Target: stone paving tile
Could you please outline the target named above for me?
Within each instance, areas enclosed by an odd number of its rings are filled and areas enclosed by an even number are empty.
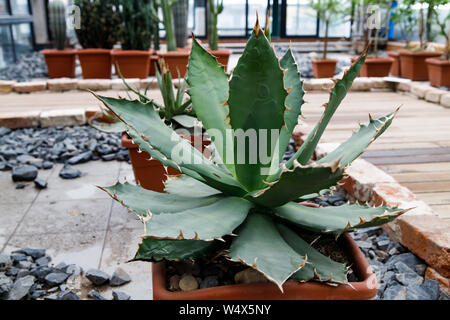
[[[7,236],[1,235],[0,236],[0,249],[4,247],[6,245],[8,238]],[[1,249],[0,251],[1,253]]]
[[[117,173],[113,173],[110,175],[91,175],[87,174],[76,179],[68,180],[61,179],[60,177],[51,177],[49,180],[47,189],[42,190],[38,197],[36,198],[36,202],[48,202],[64,200],[98,199],[106,199],[110,198],[105,192],[97,188],[96,185],[103,186],[108,186],[114,184],[117,178]]]
[[[36,202],[32,205],[18,229],[15,234],[21,235],[46,233],[83,232],[106,230],[107,228],[112,203],[112,199],[94,199],[89,201],[71,200],[67,200],[55,202]]]
[[[39,192],[40,191],[34,187],[34,182],[13,182],[11,176],[11,172],[10,171],[6,172],[0,172],[0,204],[9,204],[26,203],[30,203],[34,201]],[[46,174],[50,175],[50,171],[44,171],[39,173],[38,177],[45,179],[47,179]],[[15,189],[16,185],[20,183],[27,185],[24,189]]]
[[[78,164],[72,166],[73,168],[81,171],[83,175],[117,175],[121,166],[121,162],[117,161],[113,161],[105,162],[101,160],[96,161],[90,161],[86,163]],[[56,171],[56,177],[59,173],[59,171]]]
[[[0,236],[4,236],[6,240],[13,233],[16,227],[23,217],[30,206],[30,204],[25,203],[19,204],[0,204]],[[0,242],[0,248],[4,247]]]
[[[109,228],[116,230],[124,228],[129,229],[135,229],[139,230],[143,233],[144,228],[143,224],[137,216],[136,214],[130,211],[126,208],[116,201],[113,201],[110,219]]]
[[[56,264],[60,262],[64,262],[68,264],[73,263],[79,265],[85,269],[92,268],[98,268],[105,236],[105,231],[92,231],[82,233],[78,232],[62,233],[33,234],[27,235],[13,235],[4,251],[4,252],[9,253],[19,248],[27,247],[40,248],[46,248],[48,254],[53,258],[52,263]]]

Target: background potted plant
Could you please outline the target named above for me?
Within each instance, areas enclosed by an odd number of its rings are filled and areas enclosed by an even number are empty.
[[[59,78],[64,77],[73,78],[75,75],[75,66],[76,52],[75,50],[66,48],[67,37],[66,30],[67,29],[65,13],[65,4],[60,0],[51,0],[48,5],[50,29],[57,49],[46,49],[41,52],[44,55],[47,66],[49,78]]]
[[[80,8],[81,24],[79,29],[75,29],[77,37],[82,49],[77,49],[77,53],[81,66],[83,78],[88,79],[107,79],[111,78],[111,58],[110,51],[119,39],[120,32],[121,28],[119,7],[117,2],[108,0],[75,0],[74,4]]]
[[[429,79],[432,86],[439,87],[450,87],[450,35],[449,37],[450,30],[448,30],[448,26],[450,19],[450,13],[445,17],[441,21],[437,10],[434,11],[434,16],[438,25],[440,29],[440,33],[445,39],[445,49],[444,56],[440,58],[432,58],[426,59],[428,69]]]
[[[127,183],[101,188],[118,201],[136,213],[145,224],[145,232],[134,260],[160,262],[153,267],[154,299],[370,299],[377,295],[376,279],[350,236],[338,237],[358,228],[380,225],[392,221],[406,210],[355,204],[325,208],[311,207],[299,204],[301,197],[334,186],[343,176],[345,168],[388,128],[396,113],[377,119],[370,119],[369,125],[361,125],[351,138],[325,157],[317,161],[309,162],[325,129],[359,72],[367,52],[360,57],[333,89],[321,120],[297,152],[284,165],[281,161],[301,111],[304,93],[297,65],[290,49],[279,61],[259,24],[257,23],[231,79],[213,56],[194,40],[189,62],[187,79],[193,109],[207,131],[216,133],[212,139],[215,151],[214,157],[207,158],[176,134],[158,115],[157,111],[138,101],[128,101],[98,96],[108,109],[120,118],[139,147],[165,164],[181,171],[184,175],[166,182],[166,194],[156,193]],[[169,292],[164,273],[169,270],[162,260],[173,262],[185,259],[203,259],[220,262],[214,265],[217,273],[238,266],[258,275],[259,282],[248,285],[232,284],[197,290],[195,285],[182,292]],[[348,267],[315,250],[305,238],[309,231],[313,238],[325,238],[335,244],[335,238],[341,238],[360,281],[350,283],[347,278]],[[246,140],[240,149],[237,137],[227,139],[231,130],[255,130],[257,139],[267,139],[268,163],[257,157],[255,163],[249,160],[251,151],[258,153],[259,144]],[[263,129],[279,131],[274,142]],[[196,278],[188,274],[185,279],[195,284]],[[244,154],[246,160],[237,162]]]
[[[150,66],[150,57],[152,53],[150,49],[151,45],[151,25],[152,21],[151,14],[151,4],[145,0],[120,0],[121,8],[121,20],[123,31],[121,35],[121,49],[112,49],[111,54],[114,66],[119,67],[121,75],[126,78],[147,78]]]
[[[188,23],[189,5],[188,0],[177,0],[175,4],[173,5],[172,10],[174,21],[174,27],[176,44],[177,48],[183,48],[187,47],[188,29]]]
[[[364,64],[361,69],[360,76],[365,77],[383,77],[388,76],[392,65],[394,63],[394,59],[390,57],[379,57],[379,43],[380,37],[388,35],[389,27],[390,9],[392,6],[393,1],[382,1],[372,0],[368,2],[371,4],[378,4],[381,12],[379,13],[385,12],[384,17],[380,20],[384,21],[380,28],[375,28],[367,31],[370,33],[373,43],[373,55],[368,56]],[[351,60],[355,60],[355,58]]]
[[[208,0],[207,7],[208,5],[208,35],[209,51],[212,55],[216,57],[218,61],[221,65],[225,66],[225,71],[227,69],[229,58],[231,54],[231,50],[221,49],[219,51],[218,44],[218,30],[217,26],[218,22],[218,17],[222,12],[224,8],[223,4],[223,0]]]
[[[167,65],[171,74],[172,78],[184,77],[187,68],[187,64],[189,57],[189,48],[183,47],[178,49],[174,30],[173,13],[172,8],[178,0],[155,0],[161,9],[163,17],[162,22],[159,18],[155,10],[152,11],[153,18],[158,21],[163,23],[165,29],[166,47],[167,51],[158,51],[158,56],[162,57]]]
[[[327,59],[328,49],[328,40],[329,26],[331,19],[342,12],[342,3],[336,0],[311,0],[310,5],[318,14],[320,19],[325,23],[325,34],[323,40],[324,45],[323,50],[322,58],[320,59],[316,58],[312,59],[313,73],[315,78],[330,78],[334,76],[336,65],[338,61],[334,59]]]
[[[424,41],[425,26],[424,9],[424,5],[428,1],[419,1],[420,6],[418,22],[419,32],[419,46],[417,47],[407,48],[399,51],[401,72],[402,77],[410,79],[414,81],[428,81],[428,75],[427,66],[425,60],[428,58],[438,57],[442,55],[442,52],[432,51],[427,49],[427,41]],[[429,1],[428,5],[435,7],[435,2]],[[409,0],[409,5],[413,5],[417,1]],[[430,6],[428,10],[434,10]]]

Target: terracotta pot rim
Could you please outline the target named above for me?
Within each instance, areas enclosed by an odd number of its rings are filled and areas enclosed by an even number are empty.
[[[74,55],[76,54],[76,50],[74,49],[66,49],[62,50],[54,49],[45,49],[40,52],[44,55]]]
[[[79,48],[81,49],[76,49],[76,53],[80,55],[81,54],[97,55],[101,55],[110,54],[112,49],[96,48]]]
[[[393,51],[395,50],[391,51],[387,51],[387,53],[389,56],[393,56],[398,57],[400,54],[398,50]]]
[[[215,50],[207,49],[208,52],[212,54],[230,55],[232,54],[232,50],[226,49],[221,49]]]
[[[377,57],[379,58],[371,57],[367,57],[369,58],[365,60],[365,63],[370,64],[379,64],[392,63],[396,60],[395,59],[388,57]]]
[[[327,64],[328,63],[336,63],[339,61],[335,59],[311,59],[312,63],[322,64],[323,63]]]
[[[127,50],[117,49],[113,49],[110,51],[112,56],[149,56],[151,55],[153,51],[152,49],[146,50]]]
[[[233,300],[241,300],[252,299],[252,294],[264,292],[268,299],[283,299],[288,300],[287,295],[293,295],[301,289],[305,292],[316,292],[323,289],[323,299],[327,299],[327,292],[333,290],[341,296],[348,292],[351,299],[371,299],[375,297],[377,293],[377,288],[370,288],[370,283],[375,282],[375,276],[360,249],[350,235],[346,234],[342,236],[348,253],[354,260],[355,271],[362,280],[357,282],[350,282],[348,286],[344,285],[339,285],[336,287],[331,287],[325,284],[310,281],[305,283],[300,283],[296,281],[287,281],[283,286],[286,297],[283,296],[276,285],[271,282],[247,284],[237,284],[193,290],[186,292],[171,292],[166,289],[165,266],[165,262],[152,263],[152,269],[154,300],[190,300],[209,299],[207,300],[221,299],[221,293],[229,292],[227,296],[230,296],[230,291]],[[360,292],[360,294],[355,294],[355,290]],[[319,298],[317,293],[315,299]]]
[[[401,50],[399,50],[399,55],[402,56],[414,56],[435,57],[440,56],[444,53],[440,51],[419,51],[415,52],[404,49]]]
[[[436,58],[428,58],[424,61],[429,64],[443,66],[450,66],[450,60],[442,59],[438,57],[434,57]]]

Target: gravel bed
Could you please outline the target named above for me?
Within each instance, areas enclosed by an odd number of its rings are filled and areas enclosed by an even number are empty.
[[[52,258],[46,254],[46,249],[23,248],[12,252],[10,255],[0,253],[0,300],[81,300],[81,284],[84,277],[88,280],[93,288],[84,299],[103,300],[109,300],[98,292],[95,287],[105,286],[118,287],[130,282],[131,278],[124,270],[119,267],[110,275],[100,270],[94,269],[87,270],[86,272],[80,267],[74,264],[67,265],[63,262],[56,265],[51,264]],[[126,293],[115,289],[112,293],[112,300],[129,300],[132,298]]]
[[[34,52],[20,56],[17,62],[8,66],[4,68],[0,69],[0,80],[15,80],[21,82],[29,81],[36,78],[47,78],[48,76],[47,68],[45,60],[43,55],[39,52]]]
[[[129,161],[128,149],[121,147],[121,134],[117,133],[106,134],[87,125],[83,126],[36,128],[28,128],[12,130],[4,127],[0,127],[0,171],[11,171],[11,176],[14,182],[29,181],[34,181],[37,188],[46,188],[46,182],[38,178],[38,169],[48,170],[52,168],[55,163],[65,163],[58,176],[64,179],[73,179],[81,176],[81,172],[71,166],[81,163],[98,160],[109,161],[113,160],[124,161]],[[23,188],[24,184],[18,184],[16,188]]]

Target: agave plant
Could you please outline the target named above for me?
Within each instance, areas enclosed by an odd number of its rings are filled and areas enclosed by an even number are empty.
[[[140,148],[165,165],[180,170],[183,176],[167,180],[165,187],[166,193],[156,193],[125,182],[101,189],[139,216],[146,228],[134,260],[152,261],[194,259],[224,254],[229,260],[240,262],[257,270],[281,289],[286,280],[308,281],[313,280],[330,283],[346,283],[347,267],[314,250],[296,231],[298,227],[318,234],[339,235],[360,228],[380,225],[391,221],[402,214],[404,210],[385,206],[373,207],[357,204],[347,204],[339,207],[313,208],[298,203],[302,197],[332,187],[343,178],[346,167],[364,151],[392,122],[395,112],[378,119],[372,119],[335,150],[318,161],[309,161],[327,125],[351,86],[365,60],[367,51],[354,63],[341,80],[336,81],[321,119],[301,147],[290,160],[281,165],[281,161],[301,111],[304,93],[297,65],[290,49],[280,60],[276,56],[265,31],[257,23],[231,77],[220,64],[195,39],[190,56],[187,81],[194,111],[213,141],[216,153],[213,159],[207,158],[187,141],[181,138],[159,118],[157,109],[137,100],[125,101],[102,96],[97,96],[124,124],[129,135]],[[270,147],[265,149],[270,161],[248,161],[253,147],[258,150],[263,142],[269,142]],[[239,141],[238,132],[256,130],[257,143]],[[246,161],[236,161],[243,150]]]

